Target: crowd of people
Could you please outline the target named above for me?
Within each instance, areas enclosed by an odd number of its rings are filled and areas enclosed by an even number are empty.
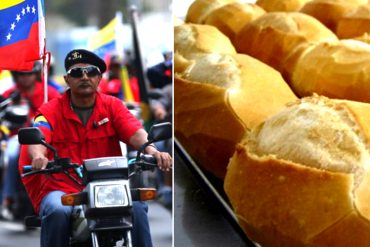
[[[41,81],[41,62],[35,62],[33,69],[29,71],[11,71],[14,85],[3,94],[1,100],[9,99],[15,92],[21,96],[10,104],[24,104],[28,110],[28,116],[26,121],[20,125],[14,126],[2,126],[1,137],[6,142],[1,163],[2,171],[0,200],[1,198],[1,217],[6,220],[13,220],[18,217],[15,210],[20,202],[16,200],[20,182],[18,166],[29,164],[35,169],[43,169],[52,157],[42,145],[23,146],[21,149],[17,139],[17,132],[20,127],[33,126],[40,128],[45,137],[46,141],[60,148],[60,155],[72,156],[72,162],[81,164],[83,159],[107,156],[113,156],[122,155],[120,148],[119,140],[137,149],[146,141],[147,134],[141,122],[132,115],[122,102],[126,101],[125,95],[124,80],[126,80],[130,88],[133,101],[140,103],[139,87],[136,76],[128,59],[116,54],[110,54],[104,60],[93,53],[83,49],[78,49],[70,52],[66,55],[64,63],[66,71],[64,77],[65,85],[58,84],[50,78],[48,82],[48,102],[44,103],[44,85]],[[23,180],[35,213],[39,214],[42,219],[42,228],[49,230],[41,232],[41,246],[50,246],[57,242],[67,247],[70,207],[62,206],[59,199],[63,193],[76,192],[76,187],[70,186],[65,180],[58,183],[47,181],[37,181],[33,178]],[[171,53],[164,53],[164,62],[147,69],[147,77],[149,84],[150,107],[152,114],[153,123],[159,122],[172,121],[172,58]],[[157,143],[153,146],[148,146],[145,152],[154,156],[157,160],[159,168],[158,177],[159,200],[170,208],[172,204],[172,174],[171,141]],[[133,242],[141,246],[151,246],[150,234],[148,234],[147,205],[143,203],[134,203],[134,210],[136,217],[134,225]],[[89,139],[84,138],[76,142],[69,141],[82,137],[81,133],[95,134],[89,130],[102,114],[114,114],[108,117],[112,121],[104,125],[107,134],[114,127],[114,134],[97,135]],[[82,147],[91,147],[91,140],[106,144],[106,149],[92,149],[82,151]]]

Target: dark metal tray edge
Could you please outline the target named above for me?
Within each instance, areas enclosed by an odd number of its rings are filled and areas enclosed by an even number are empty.
[[[240,226],[236,217],[231,207],[230,206],[221,195],[219,191],[215,187],[202,169],[200,168],[186,151],[179,141],[174,137],[174,147],[177,153],[184,162],[192,174],[199,185],[202,189],[217,206],[221,213],[224,217],[229,223],[235,231],[246,244],[246,246],[251,247],[257,247],[257,245],[248,238]]]

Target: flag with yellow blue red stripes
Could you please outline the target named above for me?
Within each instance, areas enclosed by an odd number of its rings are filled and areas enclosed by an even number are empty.
[[[0,0],[0,7],[0,69],[17,70],[31,70],[35,60],[39,60],[42,56],[44,51],[45,37],[44,8],[44,0]]]

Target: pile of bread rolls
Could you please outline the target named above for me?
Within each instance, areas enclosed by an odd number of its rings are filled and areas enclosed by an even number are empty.
[[[190,6],[184,22],[175,26],[175,57],[174,106],[175,136],[199,165],[225,181],[225,191],[241,225],[249,238],[264,246],[370,246],[370,104],[370,46],[368,42],[370,7],[366,0],[339,1],[329,0],[268,0],[246,3],[236,0],[197,0]]]
[[[235,149],[235,145],[242,139],[246,130],[258,125],[270,115],[278,112],[285,107],[285,104],[296,99],[296,97],[285,82],[279,72],[256,59],[247,55],[237,53],[231,49],[231,43],[225,42],[223,47],[220,43],[226,37],[214,27],[195,24],[185,24],[175,27],[175,46],[179,48],[175,52],[175,73],[174,99],[175,111],[174,115],[175,127],[175,135],[197,162],[215,175],[221,178],[225,176],[227,164]],[[183,36],[189,38],[184,40]],[[267,95],[261,98],[260,95]]]

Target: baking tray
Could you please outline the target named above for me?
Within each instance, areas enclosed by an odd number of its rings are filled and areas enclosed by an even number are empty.
[[[232,228],[239,236],[244,243],[249,247],[258,247],[259,245],[250,240],[246,235],[238,223],[237,219],[229,203],[226,195],[223,189],[223,181],[204,170],[200,168],[187,152],[178,140],[174,137],[174,146],[176,155],[179,155],[182,160],[189,170],[199,185],[199,186],[214,204],[224,218],[225,218]]]

